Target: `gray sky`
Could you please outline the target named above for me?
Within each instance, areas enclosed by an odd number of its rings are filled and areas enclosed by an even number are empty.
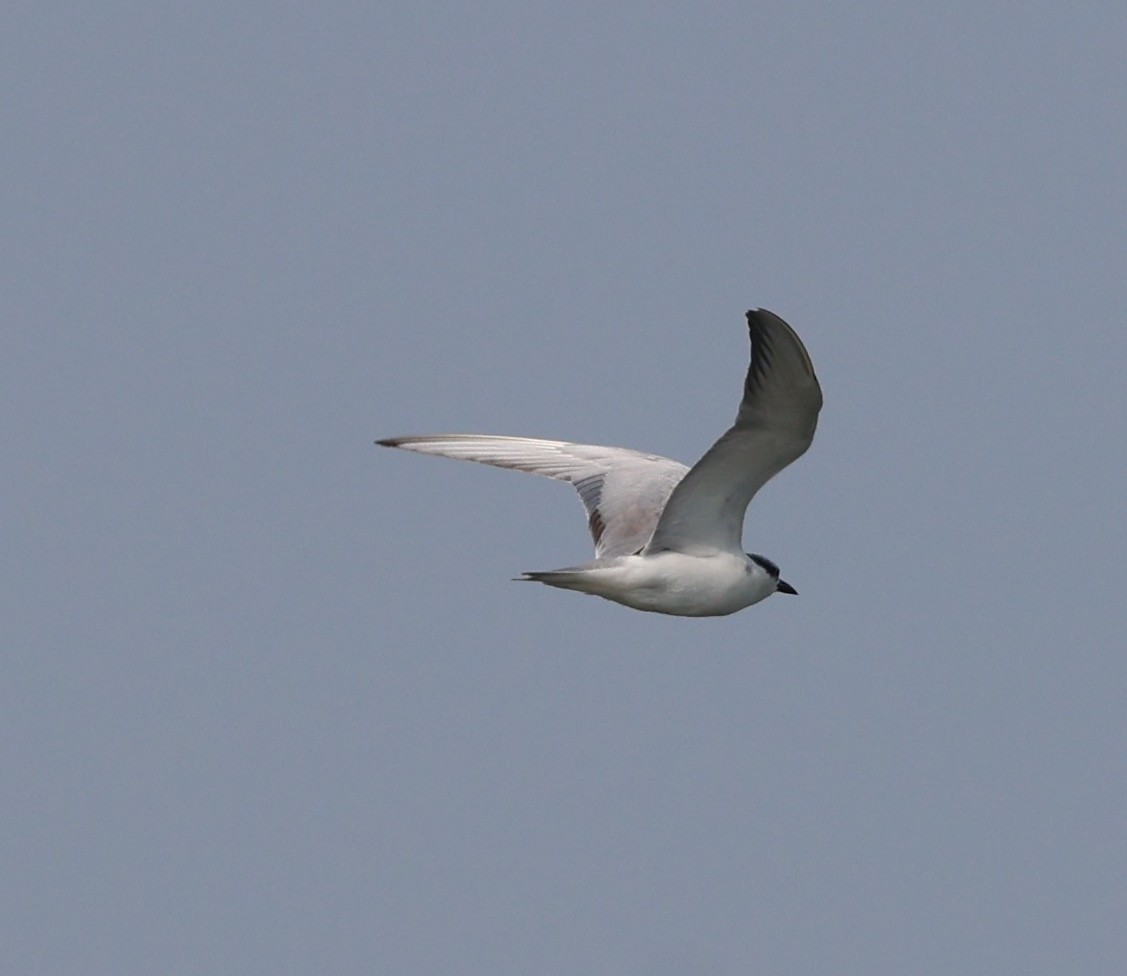
[[[1125,552],[1127,12],[1113,3],[713,3],[655,6],[389,3],[17,4],[6,13],[0,69],[6,94],[3,257],[4,525],[0,969],[9,973],[876,974],[1107,974],[1127,967]],[[827,400],[813,450],[763,491],[748,516],[746,546],[773,558],[800,592],[718,620],[674,620],[508,579],[588,558],[581,508],[566,485],[374,448],[376,436],[461,430],[603,441],[693,461],[732,420],[746,363],[745,308],[778,311],[807,341]]]

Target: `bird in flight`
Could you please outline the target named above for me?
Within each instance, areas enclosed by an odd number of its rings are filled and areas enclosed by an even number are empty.
[[[775,593],[797,594],[770,559],[742,551],[744,511],[761,486],[809,449],[824,399],[809,356],[799,337],[783,319],[764,309],[746,312],[752,352],[736,421],[692,468],[663,457],[627,449],[521,437],[461,434],[392,437],[375,442],[380,445],[475,462],[545,476],[573,484],[584,504],[595,549],[594,561],[561,569],[523,573],[520,579],[595,595],[638,610],[683,616],[718,616],[734,613]]]

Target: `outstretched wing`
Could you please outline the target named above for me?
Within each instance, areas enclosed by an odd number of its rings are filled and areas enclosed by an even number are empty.
[[[763,484],[805,452],[812,441],[823,398],[809,355],[795,331],[779,317],[763,309],[747,312],[752,356],[735,425],[718,440],[678,484],[665,507],[645,552],[670,550],[702,554],[719,551],[742,553],[743,516],[750,501]]]
[[[451,434],[397,437],[376,441],[381,445],[512,469],[568,482],[576,488],[585,507],[597,557],[609,557],[634,553],[647,544],[670,494],[689,469],[676,461],[627,449],[530,438],[487,435]]]

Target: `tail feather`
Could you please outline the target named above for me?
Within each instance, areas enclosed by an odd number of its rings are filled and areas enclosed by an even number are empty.
[[[514,578],[514,581],[543,583],[550,586],[590,593],[591,571],[581,567],[570,567],[557,570],[524,572],[520,577]]]

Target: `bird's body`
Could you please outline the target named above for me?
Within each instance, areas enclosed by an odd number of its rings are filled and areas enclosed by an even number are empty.
[[[523,579],[596,595],[638,610],[682,616],[715,616],[731,614],[765,598],[777,590],[777,579],[744,553],[716,553],[709,555],[693,555],[667,550],[648,555],[635,554],[604,559],[570,569],[525,573]]]
[[[455,434],[389,438],[379,444],[538,474],[572,483],[584,503],[597,557],[590,563],[557,570],[525,573],[522,579],[596,595],[636,609],[683,616],[713,616],[731,614],[776,592],[795,593],[771,560],[742,551],[742,532],[745,509],[759,487],[808,449],[823,399],[810,359],[797,335],[782,319],[763,309],[746,313],[753,353],[736,422],[691,469],[667,458],[626,449],[520,437]]]

